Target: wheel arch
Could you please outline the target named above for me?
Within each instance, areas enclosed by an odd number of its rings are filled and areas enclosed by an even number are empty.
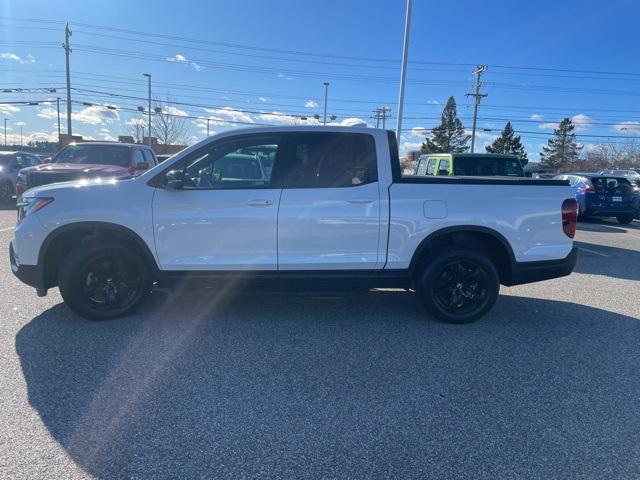
[[[473,248],[479,246],[494,263],[498,271],[501,283],[508,283],[511,277],[513,266],[516,262],[513,250],[509,242],[502,234],[495,230],[487,227],[472,225],[462,225],[458,226],[446,227],[433,232],[423,239],[416,249],[411,260],[409,270],[412,279],[424,262],[428,261],[434,251],[447,245],[468,247]]]
[[[47,235],[40,249],[38,256],[38,265],[42,272],[45,288],[49,288],[57,285],[57,272],[64,258],[72,248],[87,239],[104,237],[127,243],[142,254],[156,276],[159,271],[158,265],[149,246],[138,233],[123,225],[107,222],[88,221],[90,222],[75,222],[58,227]]]

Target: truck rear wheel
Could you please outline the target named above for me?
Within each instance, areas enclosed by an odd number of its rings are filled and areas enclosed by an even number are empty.
[[[152,277],[150,269],[140,254],[124,244],[108,242],[98,239],[82,243],[72,250],[64,260],[59,272],[59,288],[65,303],[78,315],[91,320],[105,320],[124,316],[132,312],[143,303],[152,289]]]
[[[464,249],[445,250],[435,253],[419,275],[416,290],[422,303],[428,312],[441,322],[461,324],[472,322],[482,317],[493,307],[499,292],[499,276],[493,263],[484,255],[475,251]]]

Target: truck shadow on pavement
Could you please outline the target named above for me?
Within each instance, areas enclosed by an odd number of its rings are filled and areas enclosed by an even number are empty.
[[[365,476],[393,478],[459,477],[490,478],[521,477],[560,478],[593,477],[607,471],[623,478],[637,472],[640,398],[640,319],[564,302],[501,295],[495,309],[480,322],[464,326],[444,325],[425,318],[410,293],[380,292],[337,299],[282,297],[224,297],[188,294],[168,298],[157,293],[140,313],[126,319],[94,323],[75,317],[62,303],[37,316],[17,333],[16,344],[31,404],[53,436],[81,468],[98,478],[359,478]]]
[[[577,241],[573,243],[579,248],[578,262],[573,272],[607,276],[615,278],[630,280],[640,280],[640,251],[634,250]]]

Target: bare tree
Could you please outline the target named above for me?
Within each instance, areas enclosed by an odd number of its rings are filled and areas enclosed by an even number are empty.
[[[131,121],[127,123],[127,131],[134,139],[135,143],[142,143],[143,141],[145,127],[144,120],[137,118],[133,118]]]
[[[157,137],[159,145],[159,149],[164,153],[171,153],[166,151],[168,149],[167,145],[186,145],[189,138],[191,125],[186,117],[186,113],[172,106],[168,98],[166,101],[157,103],[154,110],[159,113],[154,113],[152,117],[152,127],[153,135]]]

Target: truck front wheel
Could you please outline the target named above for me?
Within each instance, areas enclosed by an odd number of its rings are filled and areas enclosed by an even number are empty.
[[[146,299],[152,288],[152,277],[150,269],[140,254],[124,244],[97,239],[84,242],[74,248],[64,260],[59,272],[59,290],[66,304],[76,313],[85,318],[92,320],[105,320],[123,316],[132,312]]]
[[[484,315],[493,307],[499,292],[499,276],[493,263],[484,255],[475,251],[462,249],[442,250],[434,254],[418,276],[416,290],[422,303],[428,312],[442,322],[460,324],[469,323],[478,319]]]

